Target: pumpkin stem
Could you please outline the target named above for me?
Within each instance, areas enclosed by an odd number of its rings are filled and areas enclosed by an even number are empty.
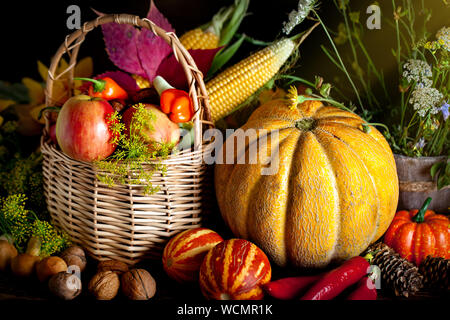
[[[295,122],[295,127],[300,130],[305,131],[310,131],[314,129],[316,125],[316,121],[312,118],[304,118]]]
[[[425,201],[423,205],[416,215],[412,218],[412,222],[413,221],[417,223],[420,223],[424,221],[424,215],[428,207],[432,200],[431,196],[430,198],[429,196]]]

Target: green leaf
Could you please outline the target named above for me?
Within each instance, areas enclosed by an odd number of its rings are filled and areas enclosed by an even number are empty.
[[[247,10],[249,5],[249,0],[235,0],[235,8],[233,14],[231,18],[222,29],[220,37],[219,46],[225,45],[229,43],[237,31],[243,19],[246,15]]]
[[[242,35],[239,39],[230,46],[226,48],[224,48],[217,53],[214,59],[208,72],[208,77],[211,77],[222,67],[231,59],[240,47],[246,36]]]
[[[257,46],[269,46],[273,44],[273,42],[269,42],[260,40],[247,36],[245,37],[245,41]],[[239,37],[243,35],[244,34],[238,34],[237,32],[236,36]]]
[[[441,170],[444,165],[445,167],[445,161],[436,163],[431,167],[430,172],[432,178],[434,179],[436,175]]]
[[[437,181],[437,186],[438,190],[439,190],[449,185],[450,185],[450,163],[448,162],[445,166],[445,170],[443,170],[443,175],[442,172],[441,172]]]
[[[18,103],[29,103],[30,100],[27,87],[21,83],[9,84],[3,81],[0,81],[0,99],[4,99],[16,101]]]

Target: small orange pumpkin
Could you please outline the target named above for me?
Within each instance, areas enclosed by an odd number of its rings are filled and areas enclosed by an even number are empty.
[[[271,265],[265,253],[254,244],[244,239],[231,239],[222,242],[209,251],[202,263],[200,270],[200,287],[203,294],[207,299],[218,300],[261,300],[264,294],[262,286],[270,281],[271,277]]]
[[[432,198],[428,198],[420,210],[401,211],[397,212],[393,220],[384,237],[384,242],[391,247],[404,258],[420,266],[421,261],[429,255],[449,259],[450,257],[450,221],[446,216],[437,214],[427,208]]]

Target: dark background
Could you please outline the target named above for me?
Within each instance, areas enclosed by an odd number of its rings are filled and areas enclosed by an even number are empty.
[[[66,21],[69,16],[66,12],[68,6],[73,4],[80,5],[82,23],[96,18],[96,14],[90,8],[106,13],[130,13],[145,17],[150,5],[150,0],[129,0],[125,1],[97,0],[23,1],[7,1],[7,6],[0,10],[1,43],[0,48],[0,80],[18,82],[24,77],[40,79],[37,70],[37,59],[48,65],[52,56],[70,31],[66,26]],[[250,0],[249,14],[244,20],[239,31],[260,40],[271,41],[280,36],[280,31],[289,12],[297,7],[298,0]],[[171,23],[179,36],[184,32],[207,22],[223,6],[231,4],[234,0],[155,0],[155,4]],[[307,79],[313,79],[315,75],[321,75],[328,81],[332,82],[344,77],[327,58],[320,48],[321,43],[330,47],[323,31],[318,27],[301,48],[301,59],[297,65],[295,73]],[[393,58],[390,52],[395,45],[395,34],[387,24],[382,23],[381,30],[367,30],[368,49],[377,64],[385,68],[387,78],[397,76]],[[80,52],[81,57],[89,55],[94,58],[95,73],[103,72],[114,68],[105,53],[101,30],[97,29],[89,34]],[[435,33],[442,26],[448,24],[450,16],[450,8],[445,6],[442,0],[426,0],[426,5],[433,9],[433,18],[428,25],[430,32]],[[319,13],[326,24],[334,30],[342,19],[332,0],[322,0],[319,7]],[[361,20],[364,24],[367,18],[366,9],[373,1],[365,0],[351,1],[352,11],[361,10]],[[388,17],[392,16],[392,2],[388,0],[379,0],[379,4],[383,15]],[[234,60],[242,58],[258,48],[246,42],[238,52]],[[312,23],[308,21],[295,29],[292,35],[307,28]],[[349,53],[348,48],[340,47],[344,56]],[[413,0],[418,7],[422,0]]]
[[[19,82],[24,76],[42,81],[37,71],[37,60],[48,66],[54,53],[72,31],[67,29],[66,24],[69,14],[66,13],[68,6],[75,4],[81,8],[81,19],[82,23],[95,19],[96,15],[91,9],[106,13],[129,13],[145,17],[150,6],[150,0],[128,0],[124,1],[96,0],[24,1],[15,0],[2,3],[0,11],[0,80],[11,82]],[[339,88],[344,93],[345,101],[357,101],[354,93],[346,77],[327,57],[321,49],[321,45],[332,48],[322,28],[318,26],[300,48],[300,57],[294,69],[288,71],[313,82],[316,75],[322,76],[324,80]],[[282,36],[281,31],[283,22],[287,20],[289,12],[297,8],[298,0],[250,0],[249,14],[244,20],[239,31],[257,39],[270,42]],[[180,37],[185,32],[210,21],[212,17],[221,7],[230,5],[235,0],[155,0],[155,4],[170,22]],[[398,96],[398,70],[391,50],[396,47],[395,30],[382,19],[381,30],[369,30],[364,27],[363,41],[376,66],[382,69],[391,95]],[[94,74],[117,69],[109,60],[105,50],[101,28],[89,33],[81,48],[79,57],[90,56],[94,59]],[[445,5],[444,0],[411,0],[416,8],[421,7],[422,1],[432,10],[433,16],[426,26],[432,36],[443,26],[450,25],[450,5]],[[318,11],[322,19],[331,30],[337,30],[338,24],[344,20],[337,9],[333,0],[323,0],[319,2]],[[360,22],[365,26],[368,16],[366,9],[374,0],[350,0],[351,11],[360,11]],[[234,63],[261,48],[245,42],[230,63]],[[392,21],[393,9],[392,0],[378,0],[382,16]],[[337,46],[348,69],[352,73],[351,50],[348,45]],[[294,29],[290,36],[307,29],[314,22],[306,21]],[[381,87],[373,86],[374,94],[382,94]],[[375,120],[385,122],[385,116],[379,115]],[[396,5],[400,5],[404,0],[395,0]],[[360,55],[360,63],[366,60]],[[340,99],[337,95],[335,91],[331,94]],[[416,17],[420,21],[420,11]]]

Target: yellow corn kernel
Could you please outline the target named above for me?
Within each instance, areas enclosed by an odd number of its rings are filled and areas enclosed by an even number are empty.
[[[187,50],[192,49],[213,49],[219,47],[219,37],[215,33],[208,29],[204,31],[200,28],[196,28],[187,32],[180,37],[180,41]]]
[[[212,120],[214,122],[226,116],[253,94],[273,77],[280,69],[295,49],[295,43],[290,39],[282,39],[267,47],[261,50],[256,52],[243,60],[225,70],[209,81],[206,86],[209,97],[210,108]]]

